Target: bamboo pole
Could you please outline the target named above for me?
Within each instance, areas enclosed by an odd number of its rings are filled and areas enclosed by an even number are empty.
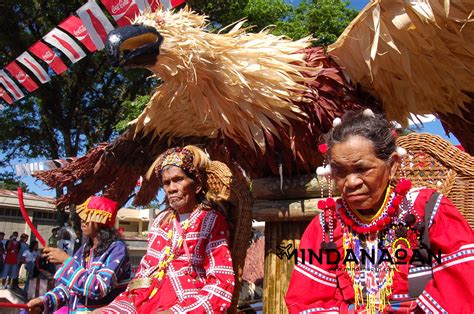
[[[280,259],[276,254],[278,245],[284,245],[293,244],[292,248],[297,248],[299,244],[299,240],[310,221],[298,221],[289,223],[285,222],[267,222],[265,228],[265,239],[266,237],[265,250],[264,297],[263,313],[267,313],[284,314],[288,313],[285,302],[285,296],[294,266],[294,259],[289,260],[285,258]]]

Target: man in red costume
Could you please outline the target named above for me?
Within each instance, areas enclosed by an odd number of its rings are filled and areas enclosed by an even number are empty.
[[[149,234],[148,250],[141,262],[136,275],[129,285],[126,291],[107,307],[99,310],[100,313],[222,313],[230,306],[235,281],[231,255],[229,249],[229,228],[225,217],[220,211],[214,194],[208,190],[206,182],[206,170],[211,161],[202,150],[194,146],[187,147],[170,149],[160,156],[152,167],[157,179],[161,181],[169,206],[154,221]]]

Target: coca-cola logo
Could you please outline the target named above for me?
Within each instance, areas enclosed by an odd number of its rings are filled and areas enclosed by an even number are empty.
[[[73,31],[74,35],[77,37],[81,36],[85,31],[86,33],[86,29],[84,25],[80,25],[77,29]]]
[[[52,62],[55,56],[51,51],[47,51],[42,55],[42,59],[46,62],[48,63]]]
[[[73,31],[74,36],[79,40],[81,41],[86,38],[87,34],[87,31],[84,25],[81,25],[80,27]]]
[[[115,14],[122,10],[122,9],[126,7],[127,9],[123,11],[127,11],[131,4],[130,0],[119,0],[119,1],[116,5],[112,5],[111,10],[113,15],[114,14]]]
[[[21,83],[23,83],[27,78],[27,77],[26,73],[22,72],[18,72],[17,76],[16,74],[16,79]]]

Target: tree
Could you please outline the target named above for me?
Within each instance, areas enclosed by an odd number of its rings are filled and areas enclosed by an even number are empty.
[[[197,0],[188,0],[188,4],[196,11],[208,15],[213,26],[225,26],[243,18],[247,19],[247,26],[254,26],[254,31],[258,31],[270,25],[274,25],[272,32],[277,35],[285,35],[295,40],[306,36],[313,35],[316,39],[313,45],[322,45],[326,46],[334,42],[343,31],[348,24],[356,17],[357,11],[349,8],[349,1],[343,0],[326,0],[300,1],[298,5],[294,7],[283,0],[220,0],[209,1]]]
[[[0,189],[10,190],[12,191],[16,191],[19,186],[22,187],[24,193],[33,193],[28,190],[28,189],[25,183],[23,183],[15,179],[13,173],[1,173],[0,176]]]
[[[0,134],[0,149],[4,154],[0,155],[0,165],[4,166],[13,158],[21,159],[38,158],[53,159],[80,154],[97,143],[110,140],[117,133],[114,126],[127,114],[122,102],[133,100],[138,95],[148,94],[153,84],[146,80],[146,71],[142,70],[125,71],[111,67],[108,63],[104,52],[97,52],[86,57],[75,64],[71,64],[67,58],[61,58],[70,68],[65,74],[52,77],[51,82],[45,84],[31,94],[25,91],[26,97],[3,110],[0,115],[3,130]],[[4,67],[82,5],[84,1],[4,1],[0,17],[0,65]]]

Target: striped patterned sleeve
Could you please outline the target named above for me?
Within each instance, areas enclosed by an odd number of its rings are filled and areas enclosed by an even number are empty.
[[[59,284],[52,290],[46,293],[44,296],[40,297],[42,299],[44,308],[44,313],[52,313],[68,303],[70,296],[69,290],[63,284]]]
[[[115,288],[117,282],[117,278],[116,274],[119,274],[126,259],[126,247],[122,242],[118,241],[113,243],[107,251],[98,259],[94,259],[89,268],[84,268],[79,261],[80,259],[76,256],[72,257],[65,261],[61,268],[55,273],[55,279],[60,283],[76,294],[82,295],[90,299],[100,299],[105,297],[109,292]]]
[[[457,208],[450,202],[448,198],[442,196],[438,199],[429,224],[429,232],[431,248],[434,255],[438,257],[433,264],[433,277],[417,300],[418,305],[425,313],[474,313],[474,286],[471,279],[474,278],[474,237],[473,230],[462,216]]]
[[[235,278],[232,264],[232,260],[228,245],[229,231],[228,225],[224,217],[220,214],[216,214],[205,250],[204,266],[206,273],[206,284],[200,289],[198,294],[187,298],[170,308],[173,313],[192,313],[196,314],[219,313],[224,313],[229,308],[231,301],[235,283]]]

